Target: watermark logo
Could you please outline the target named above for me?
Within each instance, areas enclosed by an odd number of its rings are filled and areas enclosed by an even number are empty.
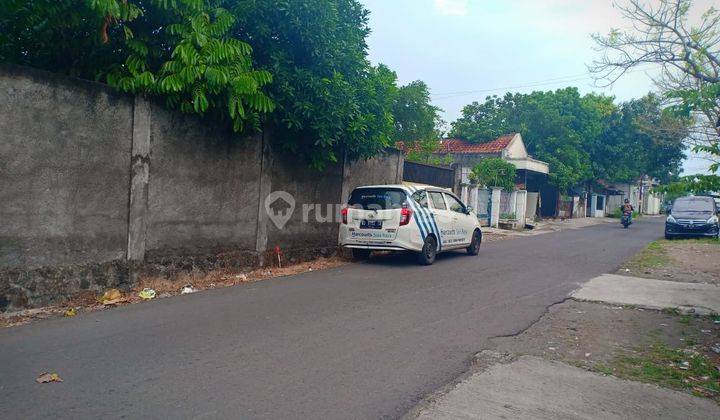
[[[295,208],[295,200],[292,195],[284,191],[274,191],[266,197],[264,205],[266,212],[271,220],[278,229],[282,229],[292,216]]]

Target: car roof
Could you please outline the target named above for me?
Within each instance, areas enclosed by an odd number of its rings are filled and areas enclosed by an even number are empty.
[[[680,197],[675,200],[678,201],[704,201],[713,202],[716,200],[712,197],[706,196],[686,196],[684,197]]]
[[[402,189],[409,192],[414,192],[420,190],[433,191],[449,193],[455,195],[451,190],[440,187],[426,185],[412,184],[414,185],[396,184],[386,184],[384,185],[375,185],[359,186],[354,189],[367,188],[393,188]]]

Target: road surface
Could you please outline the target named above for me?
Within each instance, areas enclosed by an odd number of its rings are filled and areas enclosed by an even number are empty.
[[[0,330],[0,411],[6,419],[49,418],[394,418],[402,415],[424,396],[461,374],[473,354],[487,347],[489,337],[518,333],[543,315],[547,307],[566,298],[579,283],[617,268],[625,259],[662,234],[662,219],[644,218],[625,231],[618,224],[602,225],[486,244],[476,258],[460,252],[440,256],[432,267],[417,266],[411,258],[379,258],[370,262],[177,297]],[[43,371],[58,372],[64,383],[38,384],[33,380]]]

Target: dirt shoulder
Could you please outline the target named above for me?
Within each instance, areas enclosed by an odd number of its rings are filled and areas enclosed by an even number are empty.
[[[124,305],[141,303],[145,301],[139,295],[146,288],[153,289],[153,299],[167,298],[189,292],[192,293],[278,277],[288,276],[310,271],[314,271],[332,268],[349,263],[349,259],[339,256],[327,257],[322,257],[309,261],[243,271],[239,270],[218,270],[207,273],[197,272],[182,273],[176,278],[172,280],[162,277],[145,277],[140,279],[139,284],[129,290],[122,291],[114,289],[119,295],[118,299],[103,300],[103,294],[92,291],[88,291],[57,305],[8,313],[0,313],[0,328],[16,326],[44,319],[66,316],[74,316],[80,313],[105,310]]]
[[[625,379],[657,384],[666,387],[710,398],[720,403],[720,318],[678,314],[675,310],[656,311],[569,300],[550,308],[548,313],[532,326],[517,336],[494,338],[495,350],[520,355],[530,355],[563,362],[584,369]]]
[[[650,244],[642,251],[626,262],[616,273],[617,274],[639,277],[697,283],[705,283],[720,285],[720,241],[707,239],[685,239],[683,240],[659,240]]]

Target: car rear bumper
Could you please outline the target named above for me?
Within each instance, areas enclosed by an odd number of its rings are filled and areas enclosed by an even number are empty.
[[[380,250],[393,250],[400,251],[404,250],[415,251],[420,251],[422,248],[422,243],[416,243],[419,239],[413,236],[410,229],[402,227],[390,236],[385,238],[383,235],[365,236],[370,233],[375,233],[380,234],[386,232],[360,229],[341,224],[339,231],[339,245],[348,248]]]
[[[374,244],[370,245],[362,244],[346,244],[341,246],[345,247],[343,248],[358,249],[380,250],[391,251],[405,251],[410,249],[392,245],[380,245]]]

